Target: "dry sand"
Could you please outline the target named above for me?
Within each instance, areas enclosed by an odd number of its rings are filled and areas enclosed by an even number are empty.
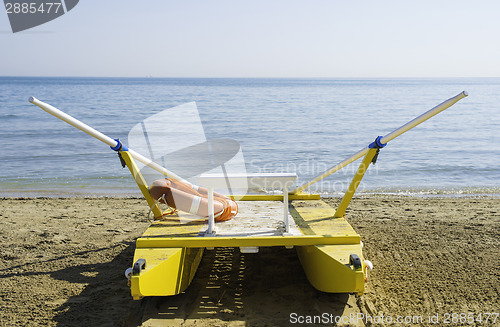
[[[360,313],[369,314],[373,317],[421,317],[428,322],[428,316],[439,314],[439,325],[443,325],[446,314],[473,312],[475,319],[482,313],[483,323],[475,322],[467,325],[490,325],[493,317],[485,324],[486,313],[499,312],[500,274],[498,259],[500,240],[500,199],[488,197],[430,198],[391,196],[355,197],[346,218],[361,235],[365,245],[365,255],[374,265],[364,296],[316,292],[308,283],[294,250],[264,247],[258,254],[241,254],[235,249],[218,249],[206,251],[194,281],[185,293],[175,297],[149,298],[139,301],[132,301],[123,271],[132,264],[134,241],[147,227],[145,200],[126,198],[34,198],[1,200],[0,223],[0,326],[7,326],[141,326],[283,326],[289,324],[291,312],[301,316],[326,314],[336,316]],[[340,202],[338,198],[325,200],[332,205]],[[351,322],[343,325],[364,325],[361,321],[357,324]],[[495,324],[500,325],[500,316]]]

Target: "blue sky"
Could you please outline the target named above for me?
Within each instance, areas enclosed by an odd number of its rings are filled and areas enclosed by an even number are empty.
[[[500,77],[500,1],[355,1],[233,0],[191,1],[187,0],[111,1],[81,0],[74,9],[57,19],[29,30],[12,34],[6,12],[0,13],[0,76],[25,76],[211,77]]]

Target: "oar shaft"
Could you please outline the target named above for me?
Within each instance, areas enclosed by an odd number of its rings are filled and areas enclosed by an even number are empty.
[[[128,147],[128,151],[133,158],[155,170],[172,179],[174,179],[188,185],[192,186],[193,184],[182,178],[176,174],[153,161],[137,152],[129,148]]]
[[[112,147],[116,147],[118,145],[117,141],[100,132],[80,121],[56,108],[33,97],[29,97],[29,102],[33,103],[48,113],[56,117],[93,137]],[[170,171],[147,158],[132,149],[128,149],[128,151],[133,158],[170,178],[192,185],[192,184],[182,178],[176,174]]]
[[[299,193],[301,192],[311,185],[317,182],[339,170],[351,163],[364,156],[370,148],[366,147],[355,154],[334,166],[330,168],[324,172],[318,175],[311,180],[305,183],[291,191],[288,193],[293,194]]]
[[[448,108],[469,94],[465,90],[459,94],[445,101],[405,124],[399,128],[380,139],[380,143],[384,144],[390,141],[439,113]],[[368,152],[369,148],[366,147],[347,159],[330,168],[312,179],[291,191],[290,194],[295,194],[301,192],[311,185],[315,183],[337,171],[360,158]]]
[[[394,131],[384,136],[380,141],[385,144],[390,141],[425,121],[441,112],[450,107],[454,104],[469,95],[465,90],[457,95],[445,101],[412,120]]]
[[[33,97],[29,97],[29,102],[33,103],[48,113],[60,119],[78,129],[99,140],[112,147],[115,147],[118,142],[111,138],[89,126],[56,108],[49,104],[43,102]]]

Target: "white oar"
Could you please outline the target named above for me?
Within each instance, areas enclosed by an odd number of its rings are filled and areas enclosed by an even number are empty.
[[[465,90],[459,94],[445,101],[431,109],[390,133],[377,139],[378,146],[383,145],[416,126],[451,106],[469,94]],[[292,194],[299,193],[314,183],[315,183],[353,162],[365,155],[369,151],[369,146],[361,150],[352,156],[348,158],[315,177],[311,180],[289,192]]]
[[[192,184],[179,176],[154,162],[131,149],[130,149],[123,145],[117,140],[111,138],[65,113],[49,104],[43,102],[33,97],[29,97],[29,102],[33,103],[45,111],[78,129],[97,139],[110,146],[114,150],[127,150],[133,158],[170,178],[180,181],[192,186]]]

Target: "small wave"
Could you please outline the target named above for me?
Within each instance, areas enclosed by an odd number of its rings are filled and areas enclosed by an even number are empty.
[[[21,117],[20,115],[14,114],[2,114],[1,116],[0,114],[0,119],[4,120],[9,119],[16,119]]]
[[[462,188],[447,188],[439,189],[435,188],[429,189],[417,189],[413,188],[403,189],[390,189],[392,188],[382,189],[364,190],[358,194],[367,195],[375,195],[382,194],[404,196],[427,197],[470,197],[481,196],[500,197],[500,187],[466,187]]]

